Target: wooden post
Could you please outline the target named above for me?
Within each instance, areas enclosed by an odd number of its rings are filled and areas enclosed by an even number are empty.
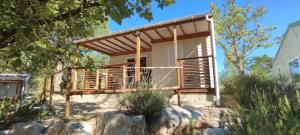
[[[72,88],[73,90],[77,90],[77,69],[76,68],[78,67],[79,63],[79,45],[77,45],[76,48],[77,49],[75,55],[75,63],[73,73],[73,84]]]
[[[126,88],[126,65],[124,65],[122,66],[123,74],[122,72],[123,76],[123,90],[127,89]]]
[[[66,101],[65,114],[65,118],[69,118],[70,114],[70,98],[71,94],[70,96],[71,88],[71,68],[69,67],[67,67],[67,77],[66,92]]]
[[[73,90],[77,90],[77,71],[76,67],[78,66],[75,66],[73,70],[73,81],[72,86],[73,84],[72,88]]]
[[[137,37],[136,41],[137,39],[136,46],[136,51],[135,66],[135,81],[137,85],[140,83],[140,59],[141,43],[140,37],[140,33],[139,30],[136,34],[136,39]]]
[[[51,106],[52,102],[52,98],[54,89],[54,75],[51,75],[51,79],[50,88],[50,92],[49,96],[50,95],[49,103]]]
[[[46,101],[46,91],[47,79],[45,77],[44,81],[44,85],[43,89],[42,100],[45,101]]]
[[[99,90],[100,89],[99,86],[99,77],[100,71],[99,70],[101,69],[97,68],[96,71],[96,89]]]
[[[109,74],[108,69],[109,68],[105,69],[106,74],[105,83],[105,89],[109,89],[108,88]]]
[[[175,64],[177,68],[176,69],[176,81],[177,81],[176,83],[179,88],[177,92],[178,99],[178,103],[179,107],[181,105],[180,96],[180,90],[182,87],[180,81],[180,69],[178,68],[179,66],[178,59],[177,61],[178,57],[178,49],[177,51],[178,47],[177,35],[176,24],[173,29],[174,46],[174,56]]]

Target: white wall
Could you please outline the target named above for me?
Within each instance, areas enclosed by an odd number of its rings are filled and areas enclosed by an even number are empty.
[[[173,48],[174,44],[171,40],[171,42],[166,42],[154,44],[152,46],[152,50],[151,52],[141,53],[141,57],[146,56],[147,58],[147,66],[160,67],[175,67]],[[196,38],[193,38],[189,39],[181,40],[178,41],[178,57],[181,58],[191,57],[204,56],[211,55],[212,51],[209,37],[200,37]],[[155,84],[162,86],[176,86],[176,76],[175,69],[153,69],[152,72],[152,78]],[[126,63],[128,58],[135,58],[135,54],[131,54],[129,55],[115,56],[111,57],[110,64],[117,64]],[[211,80],[213,80],[213,70],[211,66],[211,76]],[[213,85],[213,82],[210,83]]]
[[[284,77],[288,77],[291,81],[290,76],[289,67],[288,65],[289,61],[297,57],[299,58],[300,56],[300,25],[290,28],[286,34],[286,37],[284,41],[283,41],[279,51],[278,52],[277,56],[274,61],[273,66],[275,72],[277,73],[277,68],[280,67],[280,74],[284,76]]]

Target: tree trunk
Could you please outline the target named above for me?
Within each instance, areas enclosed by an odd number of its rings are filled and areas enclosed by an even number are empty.
[[[244,76],[245,74],[244,64],[239,64],[238,67],[237,66],[239,76]]]

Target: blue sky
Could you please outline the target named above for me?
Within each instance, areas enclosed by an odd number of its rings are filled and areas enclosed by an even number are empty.
[[[154,19],[149,22],[137,16],[133,16],[123,21],[122,25],[118,25],[118,24],[111,20],[110,19],[109,26],[109,31],[114,32],[124,30],[134,27],[141,26],[145,25],[149,23],[153,23],[190,15],[202,13],[209,13],[209,4],[212,2],[216,3],[219,7],[225,0],[176,0],[175,4],[165,8],[161,10],[155,4],[153,7],[153,11]],[[287,28],[288,24],[295,21],[300,20],[300,0],[236,0],[238,3],[238,5],[243,7],[249,3],[255,7],[260,6],[264,6],[268,11],[265,17],[260,21],[263,25],[268,26],[274,26],[278,28],[273,32],[274,36],[279,36],[283,35]],[[275,55],[279,45],[274,45],[273,47],[266,49],[258,49],[253,52],[252,55],[260,55],[267,54],[273,57]],[[221,72],[224,68],[224,57],[222,49],[219,47],[217,47],[217,53],[218,71]]]

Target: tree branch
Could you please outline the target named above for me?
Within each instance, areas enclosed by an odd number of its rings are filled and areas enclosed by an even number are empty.
[[[49,23],[51,22],[64,20],[77,15],[81,13],[83,9],[88,9],[94,7],[98,7],[103,6],[99,3],[87,3],[85,0],[78,8],[71,10],[53,17],[54,18],[48,19],[36,19],[36,20],[41,23],[38,25],[42,25],[46,23],[42,23],[45,22]],[[13,38],[11,37],[14,35],[18,32],[18,29],[16,28],[11,28],[11,29],[4,31],[5,30],[1,30],[0,35],[0,49],[7,47],[11,42],[11,44],[17,41]]]

